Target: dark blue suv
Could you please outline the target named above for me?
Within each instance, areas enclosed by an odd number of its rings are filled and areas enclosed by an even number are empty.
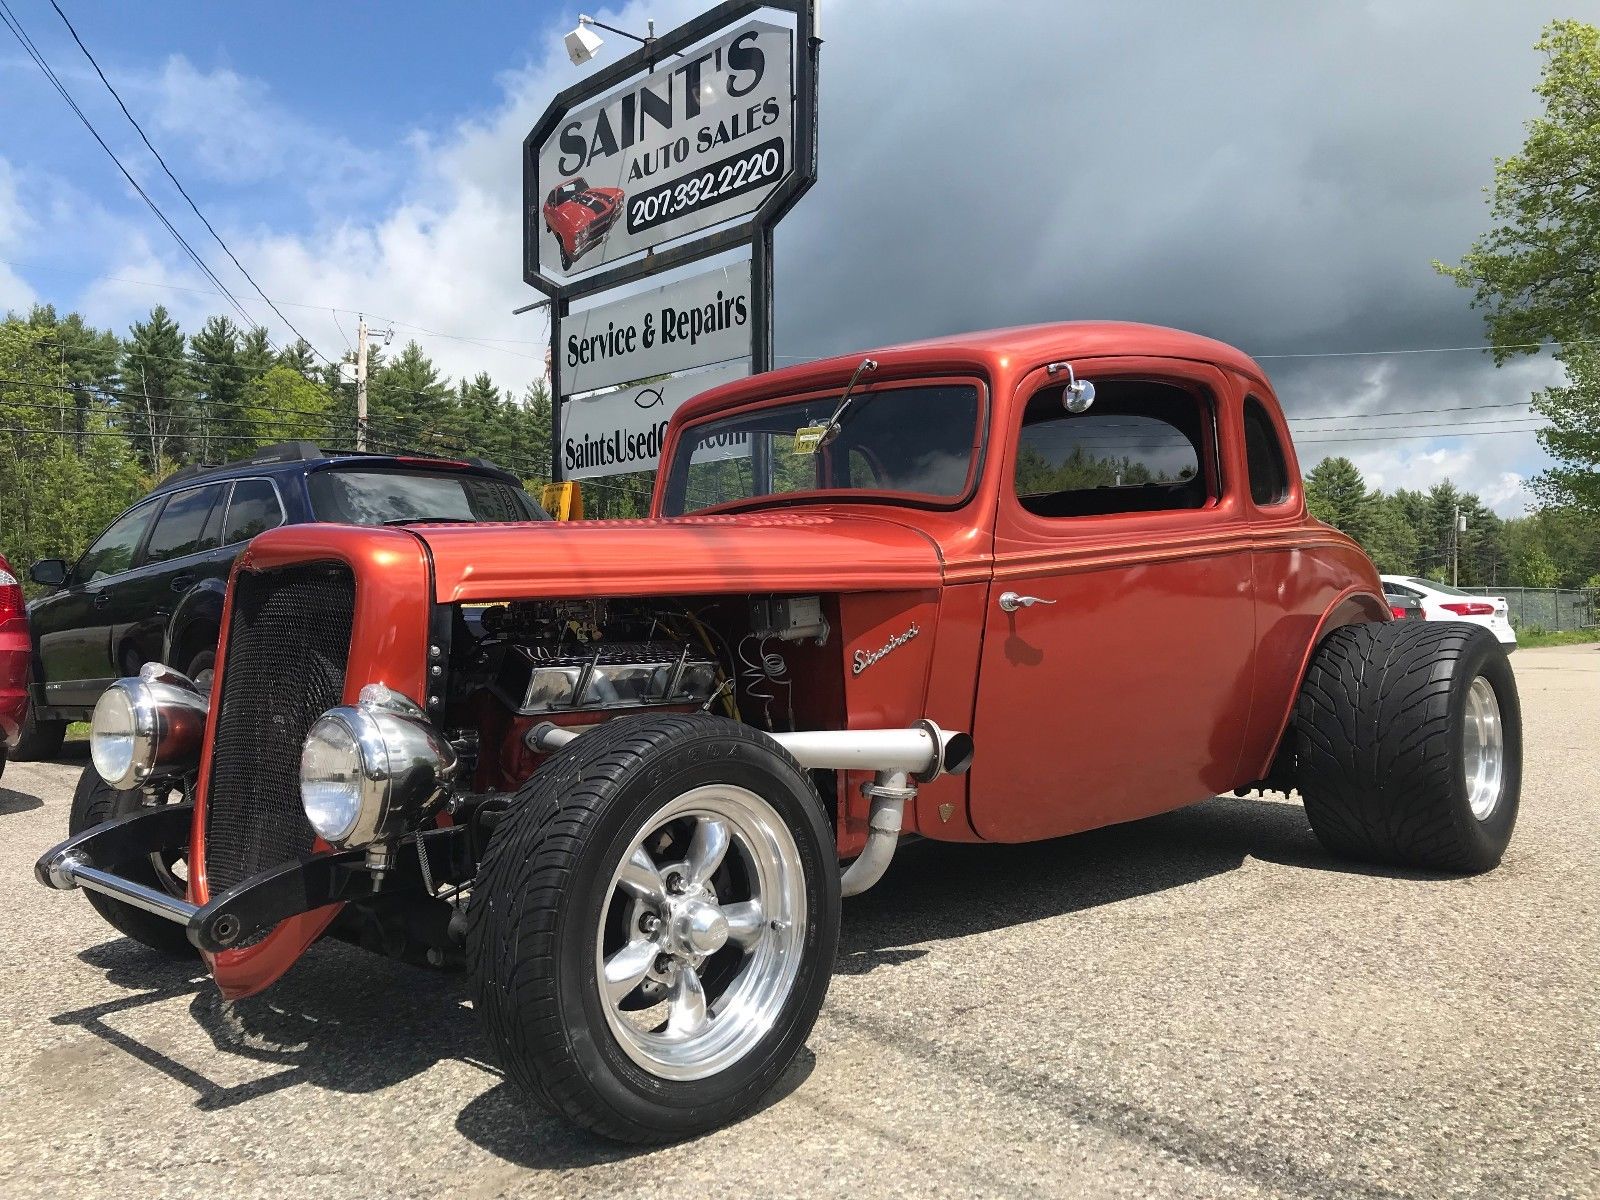
[[[193,466],[177,472],[111,523],[75,564],[51,558],[33,564],[31,579],[56,590],[29,605],[34,652],[30,712],[12,758],[42,759],[58,753],[68,721],[88,718],[101,692],[116,678],[131,675],[146,661],[162,661],[206,685],[214,661],[227,578],[234,560],[253,536],[278,525],[319,521],[365,525],[447,520],[487,521],[548,519],[515,477],[483,461],[323,451],[307,442],[275,446],[242,460],[215,467]]]

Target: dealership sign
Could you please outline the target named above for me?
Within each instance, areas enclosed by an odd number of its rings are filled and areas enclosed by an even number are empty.
[[[666,60],[658,70],[594,103],[559,117],[533,151],[537,171],[528,227],[538,230],[537,261],[541,275],[572,280],[603,264],[751,213],[795,170],[794,31],[760,21],[748,21],[714,40]]]
[[[639,294],[569,315],[562,328],[561,387],[568,395],[749,356],[751,349],[750,325],[752,315],[750,263],[746,260]]]
[[[563,479],[596,478],[657,468],[670,417],[688,398],[749,374],[747,362],[737,362],[689,375],[681,375],[643,385],[570,399],[564,403],[560,433],[559,464]],[[696,461],[748,454],[748,449],[732,444],[726,447],[696,453]]]

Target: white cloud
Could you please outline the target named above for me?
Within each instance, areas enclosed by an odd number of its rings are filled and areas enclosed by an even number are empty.
[[[280,178],[316,205],[376,192],[388,178],[385,156],[335,131],[324,129],[302,119],[275,98],[266,84],[224,68],[203,72],[180,55],[172,55],[154,75],[133,78],[133,87],[146,97],[153,116],[152,138],[160,149],[178,143],[186,162],[221,184],[238,187]]]
[[[5,159],[0,158],[0,256],[10,258],[18,256],[23,237],[33,224],[19,201],[13,169]],[[25,310],[35,302],[37,297],[32,288],[8,265],[0,262],[0,313]]]
[[[1399,488],[1424,490],[1448,478],[1502,516],[1521,516],[1534,500],[1527,484],[1548,462],[1531,431],[1537,422],[1523,405],[1532,393],[1559,380],[1561,366],[1550,358],[1519,359],[1495,370],[1474,354],[1462,363],[1418,365],[1409,358],[1376,359],[1357,369],[1347,360],[1320,361],[1289,380],[1278,380],[1278,390],[1292,418],[1303,471],[1330,455],[1346,456],[1359,467],[1369,485],[1389,492]],[[1428,428],[1458,421],[1474,421],[1466,436],[1450,437],[1448,428],[1433,436]],[[1306,414],[1331,411],[1356,415],[1324,420],[1304,419]],[[1358,440],[1337,442],[1334,428]],[[1386,427],[1395,430],[1392,440],[1382,436]]]

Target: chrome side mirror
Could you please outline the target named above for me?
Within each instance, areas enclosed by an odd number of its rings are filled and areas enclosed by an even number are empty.
[[[1052,377],[1065,370],[1068,381],[1063,390],[1063,405],[1067,412],[1077,415],[1087,411],[1091,406],[1095,397],[1095,385],[1090,381],[1077,379],[1070,363],[1058,362],[1047,365],[1047,373]]]

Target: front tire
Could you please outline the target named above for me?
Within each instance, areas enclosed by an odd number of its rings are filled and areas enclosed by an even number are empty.
[[[468,946],[484,1028],[510,1079],[541,1108],[557,1111],[606,1138],[654,1144],[692,1136],[745,1116],[773,1089],[808,1037],[826,992],[837,944],[840,899],[836,851],[829,823],[811,781],[782,748],[758,732],[725,718],[698,714],[615,719],[584,735],[535,773],[491,839],[471,897]]]
[[[130,938],[166,956],[182,960],[194,959],[199,951],[189,942],[183,926],[85,887],[82,892],[93,908],[112,926]],[[144,798],[140,790],[121,791],[104,782],[92,763],[85,768],[76,787],[69,818],[69,835],[74,836],[107,820],[137,812]],[[181,896],[183,888],[173,872],[176,862],[163,862],[160,866],[150,857],[107,865],[121,877]]]
[[[1449,872],[1478,873],[1497,866],[1512,835],[1519,804],[1522,744],[1519,695],[1505,651],[1489,631],[1464,622],[1404,622],[1346,626],[1331,633],[1316,650],[1295,710],[1298,787],[1315,834],[1334,854],[1367,861]]]

